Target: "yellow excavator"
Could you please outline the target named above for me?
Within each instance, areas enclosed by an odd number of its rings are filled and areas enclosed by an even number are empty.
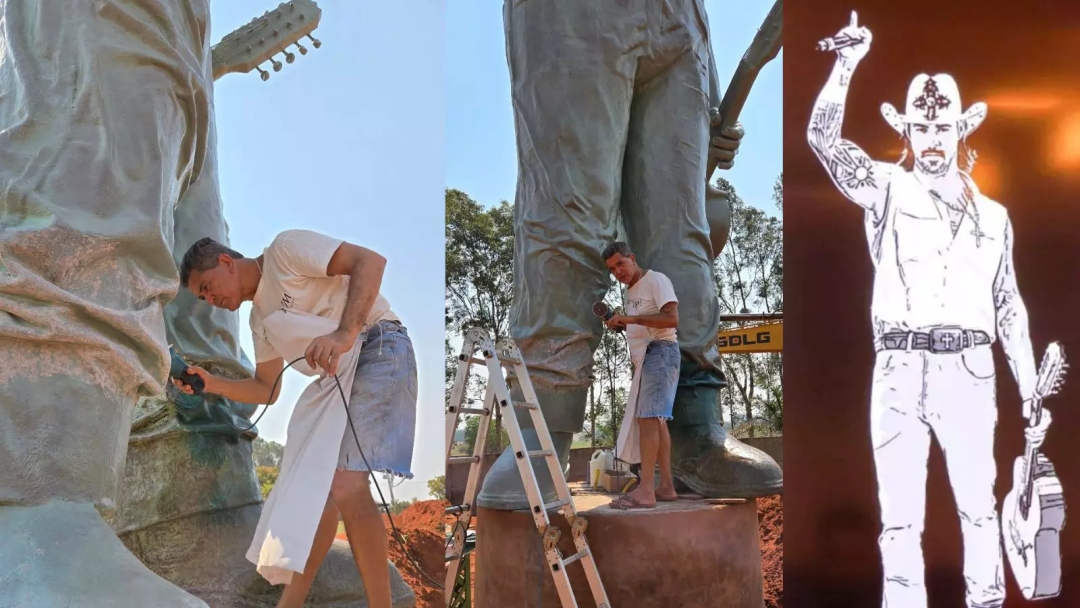
[[[770,314],[744,314],[722,315],[720,319],[722,323],[739,323],[741,327],[718,331],[718,345],[721,354],[783,352],[783,313],[772,313]]]

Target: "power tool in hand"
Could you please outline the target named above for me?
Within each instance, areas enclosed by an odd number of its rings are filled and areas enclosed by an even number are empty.
[[[205,388],[205,383],[199,376],[187,372],[188,365],[170,345],[171,363],[170,376],[179,380],[192,389],[194,395],[202,395]]]
[[[615,314],[605,302],[601,301],[593,305],[592,310],[595,315],[606,321],[612,318]],[[619,332],[623,332],[626,327],[616,327],[614,331]]]

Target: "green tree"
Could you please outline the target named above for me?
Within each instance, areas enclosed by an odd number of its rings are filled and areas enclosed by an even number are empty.
[[[494,453],[498,453],[502,451],[502,446],[509,445],[509,437],[504,428],[495,424],[489,424],[485,447],[485,453],[489,454]],[[465,453],[469,455],[473,454],[477,438],[479,433],[480,417],[474,415],[467,418],[465,422]]]
[[[275,442],[262,439],[263,438],[256,438],[252,446],[252,456],[255,467],[265,466],[275,468],[280,467],[284,453],[284,446]]]
[[[513,278],[513,208],[507,201],[487,209],[460,191],[449,188],[446,192],[446,304],[448,320],[454,332],[459,333],[468,327],[479,326],[493,332],[496,340],[508,336],[508,317],[512,300]]]
[[[593,378],[587,415],[587,425],[594,447],[600,446],[609,447],[614,446],[625,411],[632,371],[629,352],[624,333],[605,330],[594,353]],[[624,312],[625,286],[616,282],[613,289],[606,294],[605,301],[611,309],[617,313]]]
[[[773,185],[773,203],[778,213],[774,216],[760,208],[749,205],[738,196],[733,186],[721,177],[717,186],[729,191],[732,210],[732,226],[728,243],[715,265],[715,275],[722,314],[778,313],[783,311],[783,182],[781,173]],[[754,436],[760,433],[783,432],[783,404],[782,383],[783,361],[782,353],[724,354],[723,363],[730,387],[721,398],[727,402],[731,426],[736,433]],[[737,326],[733,323],[721,323],[721,329],[730,329]]]
[[[437,500],[447,500],[445,480],[445,474],[434,478],[428,481],[427,484],[430,496]]]
[[[258,466],[256,469],[257,478],[261,488],[262,496],[264,500],[268,497],[279,475],[279,470],[277,467],[263,466]]]
[[[509,335],[509,314],[513,293],[513,206],[504,201],[495,207],[486,208],[459,190],[446,189],[446,390],[448,399],[455,379],[458,351],[453,346],[467,328],[477,326],[493,331],[496,340]],[[623,334],[605,333],[594,355],[593,381],[586,426],[594,443],[611,445],[622,419],[631,370]],[[490,424],[486,444],[487,453],[497,453],[509,442],[499,414]],[[472,407],[481,407],[483,376],[472,375],[466,396]],[[471,416],[465,420],[465,447],[471,454],[479,429],[479,417]],[[618,284],[607,296],[606,301],[614,308],[622,307],[625,289]]]
[[[447,189],[445,195],[446,219],[445,237],[446,241],[446,309],[447,399],[453,383],[458,354],[451,346],[450,341],[472,327],[481,327],[492,333],[496,341],[509,335],[509,310],[512,302],[513,284],[513,208],[506,200],[494,207],[486,208],[459,190]],[[500,451],[503,444],[501,411],[491,425],[491,440],[487,444],[494,451]],[[479,400],[482,377],[473,374],[471,378],[465,399]]]

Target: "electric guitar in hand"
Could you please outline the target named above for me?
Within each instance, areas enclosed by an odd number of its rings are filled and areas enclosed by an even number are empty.
[[[1065,522],[1065,506],[1061,484],[1049,459],[1026,440],[1024,453],[1014,461],[1013,487],[1005,498],[1002,509],[1002,527],[1005,549],[1015,579],[1027,601],[1056,597],[1061,591],[1061,571],[1060,534]],[[1049,345],[1041,364],[1028,422],[1031,427],[1037,425],[1041,419],[1043,399],[1059,392],[1066,366],[1060,344],[1054,342]]]

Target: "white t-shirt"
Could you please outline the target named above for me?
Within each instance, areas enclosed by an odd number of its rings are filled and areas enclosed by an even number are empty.
[[[658,314],[663,306],[672,302],[678,302],[670,279],[662,273],[652,270],[646,270],[644,274],[627,292],[626,314],[631,315],[647,315]],[[652,328],[636,324],[631,324],[626,327],[626,334],[632,357],[635,362],[640,361],[649,343],[655,340],[677,341],[676,328]]]
[[[327,276],[327,264],[344,241],[306,230],[290,230],[280,233],[264,251],[262,266],[262,277],[253,299],[250,319],[256,363],[261,363],[282,357],[267,340],[262,320],[274,312],[296,310],[328,318],[340,323],[347,300],[349,276]],[[385,298],[379,293],[368,316],[365,327],[384,320],[399,321]]]

